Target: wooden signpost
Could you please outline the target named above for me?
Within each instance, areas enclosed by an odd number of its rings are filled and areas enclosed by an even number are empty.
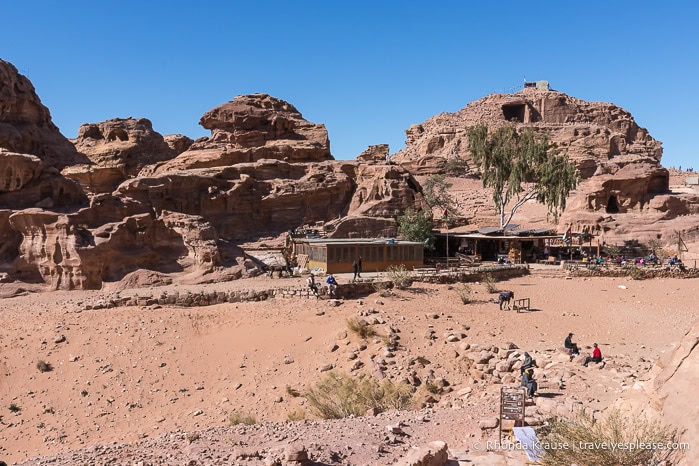
[[[505,424],[505,430],[511,431],[513,427],[524,427],[526,392],[526,388],[522,387],[511,387],[503,386],[501,389],[500,414],[499,430],[500,438],[502,442],[503,427]]]

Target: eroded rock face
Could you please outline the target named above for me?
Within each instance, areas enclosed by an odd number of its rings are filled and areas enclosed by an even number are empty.
[[[615,403],[614,407],[624,412],[641,412],[653,418],[661,420],[663,424],[679,429],[682,442],[690,442],[689,450],[684,451],[676,464],[689,466],[699,464],[699,451],[691,447],[692,442],[699,434],[699,424],[695,421],[699,415],[699,406],[695,403],[688,402],[687,395],[694,392],[699,380],[699,322],[695,322],[680,342],[671,350],[662,355],[642,382],[638,382]]]
[[[395,233],[395,216],[421,202],[420,187],[404,168],[384,164],[388,148],[377,147],[371,163],[332,161],[326,127],[306,121],[290,103],[262,94],[239,97],[204,114],[200,123],[213,134],[194,142],[180,134],[162,138],[147,119],[118,119],[82,125],[74,146],[86,156],[81,163],[47,164],[43,154],[1,151],[0,156],[0,210],[0,238],[0,270],[17,280],[44,282],[54,289],[100,289],[105,283],[121,281],[135,286],[174,281],[196,283],[260,274],[258,265],[246,258],[237,243],[277,235],[308,223],[325,222],[331,219],[349,219],[334,225],[349,235]],[[24,118],[51,123],[47,110],[36,100],[19,105],[26,110]],[[7,134],[21,133],[27,123],[16,119]],[[17,81],[34,95],[30,83]],[[10,79],[0,90],[15,82]]]
[[[171,135],[167,135],[163,137],[167,145],[177,154],[184,152],[190,148],[194,141],[190,138],[184,135],[180,134],[173,134]]]
[[[357,156],[356,160],[362,162],[369,163],[373,163],[384,164],[388,162],[389,156],[389,144],[380,144],[378,145],[373,145],[369,146],[366,150]]]
[[[167,212],[155,219],[149,213],[135,214],[90,230],[80,221],[85,213],[59,214],[37,209],[27,209],[10,215],[9,220],[12,229],[22,235],[23,240],[19,248],[19,255],[14,265],[14,275],[24,280],[42,280],[49,283],[52,289],[100,289],[104,281],[118,281],[137,269],[146,268],[153,271],[165,273],[181,272],[200,273],[213,271],[215,266],[220,265],[216,233],[208,223],[197,217]]]
[[[42,104],[32,84],[25,76],[21,75],[13,65],[0,59],[0,146],[12,152],[35,155],[41,159],[45,166],[60,168],[78,163],[87,163],[87,159],[76,151],[75,149],[52,122],[49,110]]]
[[[0,148],[0,192],[7,192],[18,191],[31,181],[38,178],[41,172],[43,165],[41,159],[35,156],[28,154],[20,154],[8,151]]]
[[[166,141],[163,136],[153,130],[152,123],[147,119],[143,118],[135,119],[130,117],[125,119],[117,118],[98,123],[88,123],[80,126],[78,136],[73,142],[77,150],[88,158],[99,167],[122,169],[126,177],[135,177],[144,166],[172,159],[178,154]],[[171,139],[174,145],[186,146],[186,140]]]
[[[211,222],[220,236],[238,240],[248,239],[252,236],[275,235],[303,224],[333,218],[347,209],[354,188],[352,178],[332,163],[308,164],[292,164],[276,160],[264,160],[256,163],[183,171],[133,179],[122,184],[115,193],[120,197],[135,199],[145,204],[152,205],[156,212],[167,210],[201,216]]]
[[[22,209],[36,207],[51,209],[63,209],[71,207],[77,207],[88,204],[87,198],[77,182],[64,177],[54,168],[49,168],[43,170],[38,176],[30,180],[19,189],[11,191],[0,191],[0,208],[15,209]]]
[[[406,148],[395,154],[391,160],[406,166],[414,173],[430,174],[439,172],[444,159],[457,156],[470,161],[466,128],[482,122],[494,127],[512,121],[519,126],[528,126],[549,137],[551,142],[565,152],[576,165],[583,178],[590,178],[601,166],[606,171],[611,171],[633,163],[643,163],[658,166],[662,155],[661,143],[653,139],[646,129],[639,127],[629,112],[612,104],[599,102],[587,102],[559,92],[539,89],[525,89],[515,94],[493,94],[468,104],[465,108],[454,113],[440,113],[421,124],[413,125],[406,131]]]
[[[327,131],[324,125],[307,122],[294,106],[284,101],[265,94],[243,95],[202,115],[200,123],[204,128],[211,130],[211,137],[195,141],[187,151],[153,171],[142,173],[146,175],[177,170],[249,163],[264,159],[274,159],[292,162],[317,162],[331,160],[330,147]]]

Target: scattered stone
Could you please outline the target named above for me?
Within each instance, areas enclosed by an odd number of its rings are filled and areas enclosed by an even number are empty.
[[[479,428],[483,430],[492,429],[498,428],[499,422],[498,418],[494,417],[491,418],[482,418],[479,422]]]
[[[448,460],[448,447],[446,443],[442,441],[434,441],[423,447],[415,447],[402,459],[395,464],[398,466],[444,466]]]

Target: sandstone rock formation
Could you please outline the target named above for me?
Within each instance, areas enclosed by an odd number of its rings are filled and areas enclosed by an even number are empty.
[[[16,153],[0,148],[0,208],[24,208],[37,206],[49,208],[54,207],[58,208],[73,204],[79,204],[86,201],[85,196],[80,189],[78,184],[61,176],[54,167],[44,168],[43,160],[34,155]]]
[[[636,383],[633,388],[617,401],[615,407],[625,411],[641,411],[652,417],[661,418],[664,424],[679,429],[682,441],[690,443],[690,449],[686,451],[678,464],[693,465],[699,463],[699,451],[691,445],[699,434],[699,424],[695,421],[699,415],[699,407],[688,399],[689,394],[693,392],[699,383],[699,321],[695,323],[673,350],[666,352],[656,363],[645,381]]]
[[[175,157],[177,153],[165,140],[163,136],[153,130],[152,123],[147,119],[143,118],[135,119],[130,117],[125,119],[117,118],[98,123],[84,124],[79,128],[78,136],[73,142],[78,151],[86,156],[96,165],[100,167],[121,167],[127,177],[136,176],[142,167],[147,165],[168,160]]]
[[[610,103],[588,102],[555,91],[531,88],[527,88],[515,94],[494,94],[470,103],[464,108],[454,113],[442,113],[406,130],[406,148],[395,154],[392,160],[411,169],[414,173],[428,174],[439,169],[445,158],[460,157],[470,162],[467,146],[466,128],[481,122],[494,126],[513,122],[519,126],[528,126],[549,137],[551,143],[564,151],[577,166],[582,177],[589,178],[600,168],[609,172],[629,164],[642,162],[658,166],[662,153],[661,143],[653,139],[645,129],[638,126],[629,112]]]
[[[389,157],[389,144],[380,144],[378,145],[373,145],[369,146],[366,150],[357,156],[356,160],[367,163],[379,163],[381,164],[386,163]]]
[[[86,192],[93,194],[112,192],[122,182],[129,178],[137,176],[143,167],[169,160],[188,149],[192,145],[192,140],[182,135],[171,135],[166,138],[153,130],[151,121],[144,118],[135,119],[130,117],[125,119],[113,119],[98,123],[80,125],[78,137],[73,142],[78,151],[88,157],[92,164],[84,164],[67,167],[62,170],[63,175],[78,182]]]
[[[43,161],[44,166],[60,168],[69,165],[89,162],[86,158],[77,152],[67,139],[62,136],[57,128],[52,122],[49,110],[43,106],[30,81],[19,73],[13,65],[0,59],[0,147],[13,152],[35,155]]]
[[[211,130],[211,137],[196,141],[183,153],[173,160],[157,167],[155,171],[162,173],[168,171],[248,163],[264,159],[274,159],[292,162],[315,162],[331,160],[330,147],[327,131],[324,125],[307,122],[294,106],[284,101],[264,94],[241,96],[206,113],[201,117],[200,124],[205,128]],[[155,173],[148,170],[145,175]]]
[[[0,270],[19,280],[46,283],[53,289],[100,289],[104,284],[125,280],[132,284],[167,283],[176,278],[179,282],[198,283],[258,274],[261,268],[237,246],[240,242],[278,235],[306,224],[341,218],[333,224],[335,234],[395,235],[395,215],[421,202],[420,187],[405,169],[385,163],[386,146],[382,153],[383,160],[370,164],[334,161],[330,153],[328,135],[324,125],[307,122],[291,104],[264,94],[241,96],[204,114],[200,123],[213,133],[194,142],[182,135],[160,136],[147,119],[116,119],[81,126],[72,157],[58,164],[57,153],[23,153],[19,149],[33,149],[33,144],[14,144],[0,151],[0,209],[0,239]],[[1,121],[15,121],[4,125],[5,134],[20,135],[11,141],[34,141],[39,131],[22,120],[9,118],[15,114],[39,117],[44,129],[54,129],[58,149],[68,143],[51,123],[49,113],[39,102],[30,83],[8,64],[4,69],[2,89],[27,89],[24,103],[3,111]]]
[[[470,103],[464,108],[454,113],[442,113],[406,130],[407,147],[392,156],[390,161],[405,167],[414,175],[428,175],[445,172],[448,160],[459,156],[468,165],[471,161],[467,148],[466,128],[480,122],[496,127],[513,121],[518,127],[529,127],[547,136],[552,144],[566,154],[577,167],[581,178],[578,188],[568,197],[566,210],[556,227],[537,206],[527,206],[512,221],[530,228],[549,227],[564,231],[569,226],[575,231],[589,231],[596,235],[601,243],[620,244],[627,240],[649,241],[658,239],[665,244],[676,242],[676,231],[680,231],[685,241],[699,241],[696,216],[699,212],[699,191],[671,190],[668,171],[660,165],[662,150],[661,143],[652,138],[646,129],[639,127],[629,112],[609,103],[587,102],[552,90],[528,88],[514,94],[494,94]],[[474,189],[473,184],[469,184],[468,191],[457,195],[463,215],[472,223],[482,226],[498,225],[488,190]],[[468,175],[478,176],[478,168],[471,166]]]

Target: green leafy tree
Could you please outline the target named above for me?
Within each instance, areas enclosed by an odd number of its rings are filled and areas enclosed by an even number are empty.
[[[424,182],[423,189],[423,195],[426,202],[432,208],[438,207],[440,211],[440,215],[444,215],[445,211],[450,215],[454,215],[457,214],[456,207],[456,202],[450,194],[449,191],[453,184],[448,182],[444,175],[433,175]]]
[[[565,209],[567,195],[577,186],[578,176],[574,165],[570,163],[566,155],[560,155],[556,149],[551,147],[546,136],[539,136],[529,127],[520,132],[513,124],[500,127],[489,133],[487,125],[479,124],[467,129],[468,146],[474,162],[480,169],[484,188],[493,188],[493,200],[500,217],[500,225],[503,229],[509,224],[519,208],[528,201],[534,199],[548,207],[548,211],[557,222],[560,213]]]
[[[402,216],[397,217],[398,229],[403,238],[409,241],[423,242],[427,250],[434,250],[434,236],[433,231],[434,225],[431,214],[432,213],[421,210],[407,209]]]

